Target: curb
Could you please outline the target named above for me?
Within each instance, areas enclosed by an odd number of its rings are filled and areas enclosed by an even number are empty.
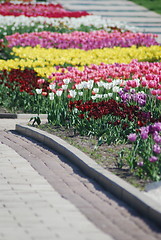
[[[0,113],[0,119],[5,119],[3,118],[8,119],[16,119],[17,118],[17,114],[9,113]]]
[[[29,118],[37,116],[37,114],[23,114],[9,113],[0,113],[0,119],[31,119]],[[41,114],[39,115],[41,119],[47,119],[47,114]]]
[[[16,124],[15,130],[23,135],[30,137],[40,142],[54,150],[55,150],[63,155],[76,165],[88,176],[95,180],[107,190],[117,197],[121,200],[125,202],[140,213],[153,221],[158,225],[161,226],[161,206],[136,188],[117,176],[107,170],[104,169],[93,160],[85,154],[76,148],[72,146],[60,138],[56,136],[30,126]]]

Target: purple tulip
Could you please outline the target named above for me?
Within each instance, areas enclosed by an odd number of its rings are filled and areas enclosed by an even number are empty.
[[[128,135],[128,140],[132,142],[135,142],[137,138],[137,135],[134,133],[132,133]]]
[[[154,162],[158,161],[158,158],[154,156],[151,156],[149,159],[150,162]]]
[[[144,140],[148,138],[149,131],[149,127],[143,127],[141,128],[140,129],[141,133],[140,134],[141,138]]]
[[[153,134],[153,139],[155,142],[155,143],[160,145],[161,143],[161,137],[157,131],[156,130]]]
[[[142,162],[139,162],[138,161],[137,166],[142,167],[144,165],[143,160]]]
[[[157,154],[160,154],[161,150],[160,146],[156,144],[154,144],[153,148],[153,152]]]
[[[156,132],[157,130],[158,132],[161,131],[161,122],[156,122],[153,126]]]

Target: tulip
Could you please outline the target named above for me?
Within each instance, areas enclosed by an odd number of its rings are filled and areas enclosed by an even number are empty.
[[[132,142],[135,142],[137,138],[137,135],[134,133],[132,133],[128,135],[128,140]]]
[[[150,162],[154,162],[158,161],[158,158],[155,156],[151,156],[149,159]]]
[[[66,85],[70,83],[71,79],[69,78],[65,78],[67,79],[63,79],[64,84],[66,84]]]
[[[38,81],[38,84],[42,84],[46,81],[43,79],[38,79],[37,83]]]
[[[42,93],[42,89],[35,89],[35,90],[38,95]]]
[[[160,154],[161,150],[160,146],[156,144],[154,144],[153,148],[153,152],[157,154]]]
[[[69,93],[72,98],[76,98],[75,97],[77,94],[78,93],[74,90],[69,90]]]
[[[93,88],[93,92],[96,93],[100,92],[99,91],[99,88]]]
[[[50,89],[53,90],[55,89],[56,85],[57,84],[51,83],[49,86]]]
[[[58,89],[56,92],[56,95],[59,97],[62,95],[63,91],[62,89]]]
[[[50,93],[49,94],[49,98],[50,100],[54,100],[54,95],[56,95],[52,92]]]

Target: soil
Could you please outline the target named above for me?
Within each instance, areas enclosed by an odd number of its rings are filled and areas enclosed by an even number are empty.
[[[97,142],[98,143],[97,139],[93,137],[81,136],[73,131],[73,129],[67,129],[63,127],[58,127],[49,124],[45,124],[37,126],[41,129],[45,131],[55,135],[63,139],[69,143],[82,151],[99,164],[105,169],[117,175],[118,176],[131,184],[141,190],[144,190],[145,186],[152,181],[148,180],[140,179],[134,172],[130,171],[129,167],[126,162],[126,159],[127,155],[131,148],[130,144],[109,145],[105,143],[101,144],[103,145],[98,146]]]
[[[9,113],[9,111],[5,108],[1,106],[0,107],[0,113]]]

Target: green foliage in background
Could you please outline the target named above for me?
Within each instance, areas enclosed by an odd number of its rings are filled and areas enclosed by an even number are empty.
[[[145,7],[150,10],[153,11],[157,12],[157,13],[161,14],[161,0],[128,0],[130,1]]]

